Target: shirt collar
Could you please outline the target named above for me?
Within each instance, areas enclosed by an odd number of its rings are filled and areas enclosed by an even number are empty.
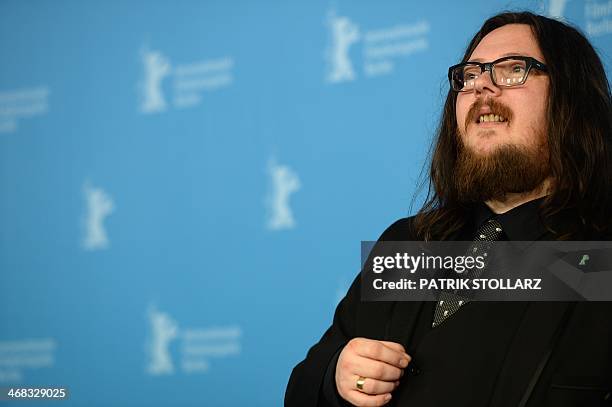
[[[501,224],[505,234],[509,240],[518,241],[532,241],[537,240],[548,232],[541,219],[539,212],[539,208],[544,198],[540,198],[525,203],[510,210],[502,214],[496,214],[484,203],[480,203],[476,205],[473,218],[474,220],[474,230],[476,230],[488,219],[494,218]]]

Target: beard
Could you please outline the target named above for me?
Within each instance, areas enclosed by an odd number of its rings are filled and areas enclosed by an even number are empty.
[[[461,136],[459,136],[458,157],[455,167],[455,176],[454,181],[459,200],[464,203],[481,202],[492,200],[504,201],[507,193],[527,193],[541,188],[543,183],[550,173],[547,144],[543,143],[538,145],[528,146],[509,144],[501,145],[489,153],[481,154],[474,152],[471,148],[464,145]],[[545,140],[544,134],[537,134],[536,140]]]

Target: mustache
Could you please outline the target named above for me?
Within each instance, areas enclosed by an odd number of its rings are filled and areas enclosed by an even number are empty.
[[[467,132],[467,128],[470,123],[475,123],[480,115],[480,111],[484,106],[488,106],[494,114],[500,115],[506,118],[509,123],[512,119],[513,115],[512,111],[509,107],[502,103],[494,99],[489,98],[487,99],[479,99],[474,102],[468,111],[467,118],[464,131]]]

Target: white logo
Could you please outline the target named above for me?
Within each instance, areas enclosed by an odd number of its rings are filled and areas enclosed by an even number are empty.
[[[267,225],[270,230],[277,230],[290,229],[294,227],[296,223],[289,205],[289,199],[292,194],[301,188],[300,180],[296,173],[287,166],[283,165],[278,165],[272,160],[269,165],[269,173],[272,183],[272,192],[268,199],[269,215]]]
[[[241,354],[241,346],[240,341],[243,331],[237,326],[198,328],[183,328],[179,329],[179,325],[168,313],[159,311],[151,305],[147,312],[150,334],[145,346],[146,358],[145,372],[153,376],[172,375],[178,370],[185,374],[205,373],[210,371],[210,358],[224,358]],[[179,342],[177,347],[179,363],[175,367],[170,346],[173,341]]]
[[[176,338],[178,334],[178,324],[166,313],[160,312],[151,307],[148,312],[148,316],[152,337],[150,341],[147,345],[148,362],[146,370],[152,375],[157,375],[170,374],[174,372],[174,368],[169,351],[169,343]]]
[[[139,105],[140,112],[146,114],[164,112],[171,106],[176,109],[182,109],[195,106],[201,103],[203,93],[210,92],[229,86],[233,83],[233,76],[234,60],[227,56],[219,58],[199,60],[183,64],[172,64],[169,58],[159,51],[143,50],[140,54],[144,71],[142,80],[138,84],[140,100]],[[162,84],[167,76],[171,84],[169,88],[169,102],[165,99]]]
[[[552,18],[560,19],[564,19],[564,14],[565,8],[569,0],[551,0],[549,1],[548,10],[548,16]]]
[[[114,212],[114,203],[110,196],[102,189],[93,187],[86,183],[84,187],[84,193],[87,205],[87,214],[84,222],[85,232],[85,236],[83,242],[83,247],[87,250],[93,250],[104,249],[109,246],[109,242],[106,231],[103,224],[105,218]]]
[[[612,34],[612,0],[605,2],[599,2],[592,0],[587,0],[585,4],[586,31],[589,36],[595,37]]]
[[[197,105],[202,101],[202,94],[205,92],[212,92],[218,89],[230,86],[233,82],[233,76],[234,60],[228,56],[220,58],[197,61],[192,63],[180,65],[176,67],[173,79],[173,103],[175,108],[181,109]]]
[[[12,91],[0,92],[0,133],[8,133],[15,132],[18,127],[18,119],[37,116],[47,113],[48,109],[48,99],[50,91],[46,86],[41,87],[13,90]]]
[[[333,11],[329,13],[328,22],[332,39],[331,47],[327,50],[326,55],[328,62],[328,66],[327,81],[333,83],[355,80],[355,73],[349,57],[349,50],[350,46],[359,40],[359,27],[346,17],[337,17]]]
[[[397,61],[428,49],[430,26],[429,22],[424,20],[408,23],[402,23],[381,28],[365,30],[346,16],[337,16],[333,10],[328,13],[327,23],[331,37],[330,43],[325,53],[327,68],[325,79],[328,83],[332,84],[355,80],[357,76],[373,77],[387,75],[393,72]],[[349,50],[356,42],[361,42],[361,73],[357,74],[356,69],[349,56]]]
[[[54,338],[46,338],[34,339],[25,339],[5,341],[0,341],[0,383],[8,383],[15,384],[24,381],[24,370],[38,370],[42,368],[51,368],[55,366],[57,342]]]
[[[162,80],[171,73],[171,66],[169,61],[160,51],[142,51],[141,56],[144,69],[144,79],[140,86],[141,96],[140,111],[144,113],[154,113],[166,110],[167,105],[161,88]]]

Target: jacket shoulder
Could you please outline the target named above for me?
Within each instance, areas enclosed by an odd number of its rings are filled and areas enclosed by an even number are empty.
[[[412,216],[399,219],[389,226],[382,234],[379,239],[379,241],[411,241],[418,240],[414,227],[414,218],[416,217]]]

